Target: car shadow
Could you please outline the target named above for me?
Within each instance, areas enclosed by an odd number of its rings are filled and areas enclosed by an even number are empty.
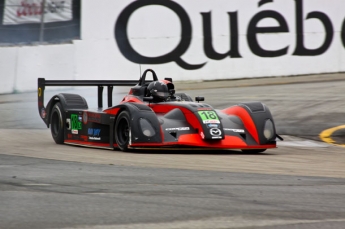
[[[134,154],[161,154],[182,155],[252,155],[261,156],[270,155],[274,155],[274,153],[267,151],[259,153],[248,152],[244,152],[240,150],[216,150],[212,149],[208,150],[200,149],[185,149],[176,148],[172,149],[168,148],[169,149],[131,149],[125,152],[125,153]],[[116,150],[113,151],[117,151],[121,152],[122,151],[114,149]]]

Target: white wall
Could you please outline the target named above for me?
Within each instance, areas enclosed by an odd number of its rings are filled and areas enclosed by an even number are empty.
[[[345,19],[345,0],[303,0],[303,9],[304,44],[306,48],[315,49],[321,46],[325,39],[325,29],[320,19],[306,19],[308,14],[315,11],[322,12],[330,19],[333,27],[333,39],[328,49],[322,53],[317,55],[301,56],[293,55],[296,48],[296,0],[276,0],[258,7],[259,0],[175,0],[188,15],[192,26],[192,39],[188,48],[180,58],[187,63],[193,65],[205,63],[204,67],[194,70],[187,70],[172,61],[167,63],[153,65],[147,64],[142,64],[140,69],[153,68],[160,78],[171,77],[175,80],[226,79],[322,73],[337,72],[345,72],[345,48],[341,40],[341,29]],[[133,1],[123,0],[103,0],[101,1],[83,1],[82,8],[82,18],[81,39],[70,44],[16,47],[0,47],[0,60],[1,76],[0,93],[5,93],[35,90],[38,76],[48,79],[139,79],[139,64],[128,60],[121,54],[114,35],[115,27],[119,14]],[[147,57],[157,57],[171,52],[180,42],[181,26],[179,17],[169,8],[157,5],[141,7],[132,13],[129,20],[127,30],[130,43],[136,52]],[[268,10],[275,11],[282,15],[288,26],[288,32],[284,33],[256,34],[259,44],[264,50],[276,50],[288,47],[286,54],[276,57],[261,57],[253,53],[247,41],[247,31],[249,23],[256,14]],[[203,30],[201,13],[211,12],[213,47],[217,52],[222,53],[229,51],[229,19],[228,12],[237,12],[239,36],[239,52],[242,58],[232,58],[228,57],[218,60],[213,60],[207,57],[203,49]],[[270,18],[266,18],[257,23],[261,27],[279,26],[277,20]],[[168,0],[160,0],[161,3]]]
[[[0,48],[0,67],[1,71],[0,78],[0,93],[9,93],[13,92],[14,86],[15,88],[16,78],[16,68],[17,56],[18,49],[16,48],[2,48],[4,47]]]

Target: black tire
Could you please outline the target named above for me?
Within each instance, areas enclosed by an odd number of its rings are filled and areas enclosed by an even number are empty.
[[[54,140],[57,144],[63,144],[64,142],[64,131],[66,123],[65,117],[65,113],[60,102],[57,102],[54,106],[51,111],[50,122],[51,133]]]
[[[115,141],[118,146],[119,149],[125,152],[126,151],[128,150],[128,147],[130,139],[130,116],[128,112],[126,111],[122,111],[116,120],[114,132],[115,134]]]
[[[262,153],[263,152],[267,150],[265,149],[243,149],[242,151],[243,153],[254,154]]]

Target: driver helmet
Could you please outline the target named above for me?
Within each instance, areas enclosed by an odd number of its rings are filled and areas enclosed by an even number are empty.
[[[174,87],[170,81],[163,80],[161,81],[154,81],[149,84],[147,88],[147,89],[149,93],[155,100],[160,101],[166,101],[170,94],[169,90]]]

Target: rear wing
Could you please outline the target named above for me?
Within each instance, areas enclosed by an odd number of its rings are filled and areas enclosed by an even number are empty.
[[[45,87],[48,86],[96,86],[98,89],[98,108],[103,108],[103,91],[104,87],[107,87],[108,94],[107,98],[108,102],[108,107],[112,107],[112,94],[114,86],[134,86],[136,85],[143,86],[153,81],[146,80],[146,76],[147,72],[151,72],[153,77],[154,82],[158,80],[156,73],[151,69],[146,69],[139,80],[45,80],[45,78],[38,78],[38,107],[40,115],[44,120],[44,116],[41,112],[45,113],[44,96]]]
[[[103,89],[106,85],[107,88],[108,94],[108,107],[112,107],[112,97],[113,87],[116,86],[134,86],[138,84],[138,80],[45,80],[45,78],[38,78],[38,106],[40,111],[44,106],[44,95],[45,87],[48,86],[96,86],[98,89],[98,107],[101,108],[103,107]]]

